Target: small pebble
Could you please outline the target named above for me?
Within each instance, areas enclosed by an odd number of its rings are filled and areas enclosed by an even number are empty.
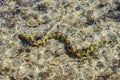
[[[0,1],[0,6],[4,5],[4,2],[2,1]]]
[[[21,15],[21,18],[24,20],[28,20],[28,16],[24,15]]]
[[[120,22],[120,15],[119,15],[115,17],[115,20],[119,22]]]
[[[93,20],[88,20],[86,24],[88,25],[92,25],[96,22]]]
[[[80,6],[78,6],[74,9],[79,10],[81,9]]]
[[[23,49],[18,49],[18,53],[22,53],[23,51]]]
[[[97,67],[102,68],[104,68],[104,64],[101,62],[97,62]]]
[[[25,52],[29,53],[30,51],[31,50],[27,48],[26,50],[25,48]]]
[[[105,7],[105,4],[100,4],[96,7],[101,8]]]
[[[115,10],[120,11],[120,5],[115,8],[117,9]]]
[[[17,80],[12,76],[11,75],[10,80]]]
[[[25,77],[24,76],[23,80],[29,80],[29,78]]]
[[[16,9],[16,11],[15,11],[11,14],[15,15],[20,13],[20,9]]]
[[[34,0],[34,2],[40,2],[40,0]]]
[[[65,5],[67,2],[63,0],[62,3],[62,5]]]
[[[39,11],[45,11],[46,13],[47,10],[47,6],[44,5],[46,4],[39,4],[37,7]]]
[[[108,10],[107,14],[108,13],[113,13],[113,10]]]

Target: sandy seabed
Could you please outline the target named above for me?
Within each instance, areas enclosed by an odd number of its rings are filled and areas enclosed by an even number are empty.
[[[0,3],[0,80],[120,80],[120,0],[1,0]],[[66,53],[65,45],[54,38],[46,41],[43,46],[36,47],[29,45],[29,41],[25,39],[20,39],[18,36],[21,34],[25,34],[29,35],[36,40],[41,40],[44,36],[52,33],[53,32],[59,32],[66,35],[69,39],[74,49],[78,49],[83,50],[89,48],[90,45],[95,44],[99,45],[96,49],[92,51],[92,55],[79,58],[69,56],[69,53]],[[97,44],[100,42],[104,40],[109,41],[110,39],[113,43],[106,44]],[[91,56],[97,54],[96,58]]]

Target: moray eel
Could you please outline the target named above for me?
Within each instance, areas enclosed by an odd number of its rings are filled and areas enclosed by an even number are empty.
[[[71,44],[70,40],[66,35],[59,32],[53,32],[49,34],[44,36],[44,37],[39,40],[37,40],[33,39],[30,35],[24,34],[20,34],[19,37],[20,40],[24,40],[27,41],[28,44],[33,47],[39,47],[43,46],[46,42],[47,40],[52,39],[58,40],[60,43],[63,43],[67,54],[71,57],[78,57],[79,58],[91,56],[95,56],[97,55],[92,52],[100,45],[107,44],[111,43],[111,41],[100,41],[99,43],[95,44],[91,44],[89,47],[81,49],[77,50],[79,49],[74,49],[72,45]]]

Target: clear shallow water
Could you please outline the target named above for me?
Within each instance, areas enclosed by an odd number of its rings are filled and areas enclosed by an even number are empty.
[[[1,1],[5,4],[0,6],[0,74],[0,79],[4,80],[11,79],[22,80],[26,79],[31,80],[95,80],[108,79],[115,80],[119,80],[119,74],[120,50],[120,33],[119,20],[115,18],[119,13],[119,9],[117,8],[117,4],[110,0],[102,2],[96,0],[94,1],[90,0],[82,1],[75,0],[73,1],[69,0],[63,1],[57,0],[59,1],[54,1],[50,0],[49,2],[43,0],[37,1],[20,1],[15,0],[13,1]],[[54,31],[60,32],[68,36],[74,48],[78,49],[82,49],[83,47],[87,47],[94,43],[97,43],[102,40],[114,40],[119,42],[117,43],[113,43],[99,46],[93,53],[98,54],[98,58],[92,58],[88,57],[79,59],[75,58],[72,58],[67,55],[63,45],[56,40],[52,39],[47,41],[45,45],[39,48],[28,46],[23,45],[18,37],[18,35],[22,33],[31,35],[32,37],[37,36],[44,36]],[[111,8],[114,13],[107,13]],[[81,9],[75,9],[78,5]],[[104,5],[101,9],[100,4]],[[115,16],[107,16],[111,14]]]

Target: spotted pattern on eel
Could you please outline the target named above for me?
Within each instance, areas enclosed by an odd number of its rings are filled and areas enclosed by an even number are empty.
[[[21,34],[19,35],[19,39],[24,39],[28,42],[30,46],[35,47],[39,47],[43,46],[46,42],[47,40],[51,39],[55,38],[54,39],[59,41],[59,42],[63,43],[65,48],[66,52],[69,56],[81,58],[83,57],[94,56],[98,56],[92,52],[99,46],[99,45],[108,44],[112,42],[113,41],[105,41],[107,40],[101,41],[95,44],[91,44],[89,47],[81,49],[77,50],[79,49],[74,49],[72,45],[71,44],[70,39],[67,37],[68,36],[59,32],[53,32],[49,34],[45,36],[41,39],[39,40],[35,40],[29,35],[25,34]],[[92,53],[92,56],[91,54]]]

